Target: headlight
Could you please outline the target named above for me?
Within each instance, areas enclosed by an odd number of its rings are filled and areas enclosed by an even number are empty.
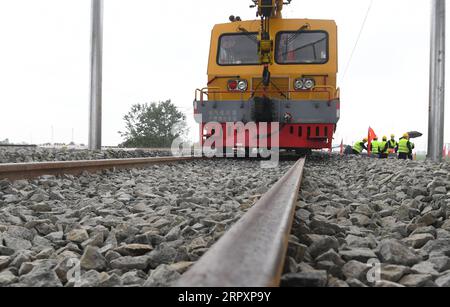
[[[314,80],[310,79],[307,79],[304,83],[304,85],[306,89],[310,89],[314,88],[315,84]]]
[[[295,90],[310,90],[314,88],[315,87],[315,83],[314,79],[304,78],[299,79],[295,80],[294,85]]]
[[[243,80],[242,80],[238,82],[238,90],[242,91],[242,92],[246,91],[248,86],[247,81]]]
[[[229,80],[228,83],[228,90],[234,92],[243,92],[247,91],[248,87],[248,82],[245,80]]]
[[[296,79],[294,86],[296,90],[300,90],[303,89],[304,85],[304,83],[302,79],[298,79],[297,81]]]

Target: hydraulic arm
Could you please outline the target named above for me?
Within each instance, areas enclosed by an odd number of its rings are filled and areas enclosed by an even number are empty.
[[[254,4],[250,7],[257,8],[257,17],[261,17],[261,27],[260,32],[258,38],[258,48],[260,63],[264,67],[263,74],[263,85],[266,87],[270,85],[270,73],[269,66],[273,63],[272,59],[273,59],[274,42],[270,35],[270,22],[272,18],[282,18],[282,13],[283,5],[290,4],[292,0],[286,0],[286,2],[283,0],[252,0]]]

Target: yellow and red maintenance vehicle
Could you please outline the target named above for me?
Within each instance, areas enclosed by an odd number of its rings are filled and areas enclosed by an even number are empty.
[[[338,58],[337,27],[333,20],[282,19],[283,6],[291,3],[280,0],[253,0],[259,19],[244,22],[238,17],[231,16],[229,23],[215,25],[212,31],[208,70],[207,87],[197,90],[194,105],[195,114],[200,118],[200,135],[202,144],[216,132],[207,126],[212,122],[219,123],[223,128],[222,134],[224,147],[230,144],[235,148],[241,146],[248,148],[250,143],[248,132],[227,129],[227,123],[256,123],[258,130],[261,123],[279,123],[277,148],[298,151],[314,149],[332,148],[333,137],[340,117],[340,95],[337,86]],[[247,133],[245,145],[238,143],[240,133]],[[272,137],[273,131],[265,134],[269,148],[273,142]]]

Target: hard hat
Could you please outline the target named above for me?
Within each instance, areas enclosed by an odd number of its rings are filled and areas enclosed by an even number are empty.
[[[391,138],[394,139],[395,137],[394,133],[393,135],[392,133]]]
[[[410,137],[408,133],[405,133],[403,136],[403,138],[409,138]]]
[[[383,141],[387,141],[388,140],[387,136],[383,136]]]
[[[363,141],[364,143],[368,142],[368,138],[364,138]]]

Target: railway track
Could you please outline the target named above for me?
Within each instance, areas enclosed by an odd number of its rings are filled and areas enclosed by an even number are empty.
[[[1,178],[10,178],[0,184],[0,224],[6,223],[2,230],[7,232],[4,250],[12,252],[14,248],[29,249],[40,239],[53,246],[53,239],[59,247],[90,238],[104,238],[95,245],[106,249],[97,253],[88,244],[83,246],[76,256],[84,269],[85,260],[94,254],[107,263],[94,268],[98,273],[88,270],[81,275],[81,285],[100,285],[92,282],[92,276],[107,269],[123,269],[126,273],[122,279],[111,275],[119,285],[169,285],[185,273],[183,269],[190,261],[195,262],[230,228],[237,222],[254,203],[263,194],[293,165],[289,162],[281,162],[280,169],[262,170],[258,161],[245,161],[237,159],[215,161],[204,159],[182,158],[154,158],[150,159],[129,159],[118,164],[118,160],[84,161],[0,165]],[[19,274],[13,269],[0,272],[7,275],[9,281],[3,284],[32,284],[33,275],[38,273],[42,263],[38,263],[34,272]],[[74,178],[58,177],[40,178],[34,182],[15,181],[11,178],[35,177],[41,174],[81,173]],[[271,233],[278,227],[279,214],[283,215],[280,201],[276,211],[269,208],[273,214],[261,218],[271,220]],[[159,167],[153,167],[123,171],[88,174],[84,171],[94,172],[101,169],[138,167],[157,163]],[[42,280],[42,284],[54,286],[67,285],[67,281],[52,276],[47,280]],[[287,241],[272,249],[271,255],[282,260]],[[289,216],[281,216],[287,228],[268,240],[276,240],[289,233]],[[142,254],[126,257],[133,246],[128,244],[138,244],[142,250]],[[296,184],[289,175],[278,186],[288,187]],[[27,224],[16,218],[18,213],[28,221],[40,220],[43,224]],[[266,209],[277,195],[269,193],[265,197]],[[161,271],[172,274],[170,279],[156,280]],[[278,280],[281,272],[281,263],[275,273],[267,272],[266,279],[275,274]],[[13,266],[14,254],[2,258]],[[25,239],[16,237],[16,229],[26,233]],[[56,221],[40,219],[49,215],[59,216]],[[112,246],[107,244],[117,233],[117,241]],[[56,257],[58,249],[45,250]],[[48,232],[56,231],[60,225],[64,231],[60,234]],[[49,265],[53,269],[55,264],[49,260],[41,266]],[[144,273],[134,273],[133,268],[140,268]],[[77,234],[84,234],[83,239],[73,238]],[[191,159],[193,163],[174,163]],[[62,258],[66,262],[73,258],[75,254],[69,254],[70,259]],[[56,267],[59,271],[64,262]],[[258,230],[264,231],[266,224]],[[260,240],[266,235],[262,231]],[[92,235],[86,236],[86,229]],[[36,247],[39,252],[43,247]]]
[[[298,194],[300,187],[305,159],[301,159],[272,187],[242,219],[233,227],[224,236],[187,274],[183,275],[178,285],[183,286],[279,286],[284,264]],[[198,159],[193,157],[166,157],[160,158],[123,159],[107,160],[51,162],[0,164],[0,179],[14,180],[35,178],[44,175],[62,175],[66,174],[79,175],[85,172],[94,173],[102,170],[140,168],[151,165],[191,161]],[[220,267],[216,263],[221,263]]]
[[[199,158],[191,157],[160,157],[156,158],[144,158],[122,159],[95,160],[83,161],[46,162],[20,163],[14,163],[0,164],[0,180],[5,179],[11,180],[30,179],[45,175],[63,175],[65,174],[78,175],[84,172],[92,172],[90,173],[111,169],[122,169],[141,168],[147,166],[156,164],[182,162],[183,161],[191,161]]]
[[[254,205],[242,219],[238,222],[209,250],[205,256],[198,261],[192,269],[182,276],[175,286],[182,287],[279,287],[285,259],[298,196],[302,178],[305,159],[301,159]]]
[[[35,145],[23,145],[7,144],[0,144],[0,148],[36,148],[39,146]]]

